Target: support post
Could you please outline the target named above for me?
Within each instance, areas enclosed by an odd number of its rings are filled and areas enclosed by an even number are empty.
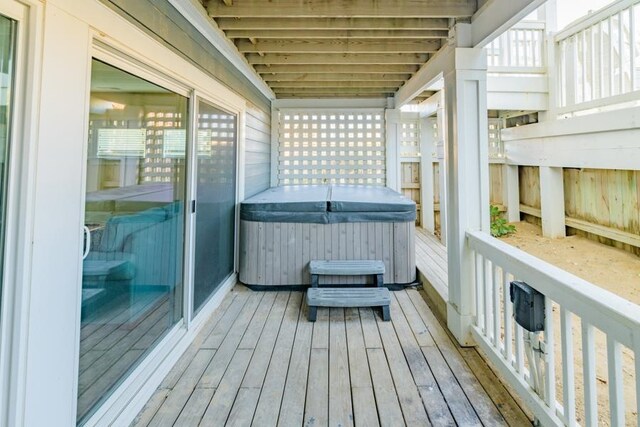
[[[520,214],[519,175],[519,169],[518,165],[503,164],[502,169],[503,199],[507,209],[506,216],[508,222],[520,222]]]
[[[539,166],[542,227],[543,236],[553,238],[566,237],[563,173],[563,168],[555,167]]]
[[[431,233],[435,232],[434,203],[434,170],[433,165],[434,137],[433,126],[435,119],[431,117],[426,117],[420,119],[420,168],[421,184],[420,188],[421,212],[421,226]]]
[[[439,186],[440,214],[440,227],[441,243],[446,246],[447,244],[447,227],[448,221],[447,214],[448,208],[447,191],[447,161],[446,157],[447,145],[445,111],[444,106],[445,102],[444,89],[441,92],[441,98],[437,112],[436,121],[437,119],[438,138],[435,143],[436,156],[439,167]]]
[[[398,138],[401,115],[401,111],[398,109],[388,109],[385,111],[386,133],[386,138],[385,142],[386,150],[386,186],[396,191],[401,192],[400,161],[398,150],[399,136]]]
[[[489,176],[486,74],[487,66],[486,53],[482,48],[454,48],[452,69],[445,72],[445,102],[447,129],[447,149],[446,153],[448,186],[447,202],[447,238],[449,299],[447,306],[447,326],[461,345],[473,345],[470,330],[475,312],[475,287],[474,256],[466,241],[466,231],[471,230],[489,231]],[[469,24],[459,24],[455,26],[457,37],[456,44],[460,45],[460,40],[468,40]]]

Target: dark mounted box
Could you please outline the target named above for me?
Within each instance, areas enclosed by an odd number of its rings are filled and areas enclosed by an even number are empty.
[[[521,281],[514,281],[510,283],[510,299],[513,304],[513,311],[516,322],[525,329],[531,332],[537,332],[544,331],[545,311],[545,299],[544,295],[526,283]]]

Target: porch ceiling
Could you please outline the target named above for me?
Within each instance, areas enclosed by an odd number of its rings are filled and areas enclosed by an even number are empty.
[[[279,98],[387,97],[392,95],[436,52],[445,44],[450,26],[458,19],[469,19],[477,9],[477,0],[278,0],[202,0],[209,15],[271,88]]]

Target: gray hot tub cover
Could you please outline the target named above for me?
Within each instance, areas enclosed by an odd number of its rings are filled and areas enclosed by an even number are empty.
[[[270,222],[313,223],[379,222],[401,222],[416,221],[416,206],[413,201],[386,187],[375,186],[337,185],[310,185],[308,186],[287,186],[271,188],[248,199],[241,204],[241,219],[249,221]]]

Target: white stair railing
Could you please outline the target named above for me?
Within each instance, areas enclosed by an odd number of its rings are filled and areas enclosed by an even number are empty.
[[[487,57],[489,72],[516,73],[542,73],[546,72],[545,49],[544,50],[545,38],[545,26],[544,22],[530,22],[524,21],[515,25],[490,43],[487,47]]]
[[[640,21],[640,0],[619,0],[595,13],[590,14],[557,34],[555,40],[558,61],[559,101],[559,114],[592,109],[617,104],[640,100]]]
[[[488,235],[480,232],[467,232],[467,243],[474,253],[476,264],[475,284],[476,314],[472,334],[475,340],[508,383],[513,387],[543,425],[579,425],[594,426],[607,422],[612,426],[637,425],[640,388],[640,306],[618,296]],[[509,293],[509,283],[514,280],[523,281],[544,295],[545,303],[544,332],[536,336],[523,329],[513,321],[513,309]],[[536,391],[532,364],[527,356],[528,349],[538,353],[542,359],[543,389]],[[527,348],[528,337],[541,338],[541,344]],[[599,407],[608,409],[608,417],[602,409],[599,415]],[[575,393],[582,388],[582,396]]]

